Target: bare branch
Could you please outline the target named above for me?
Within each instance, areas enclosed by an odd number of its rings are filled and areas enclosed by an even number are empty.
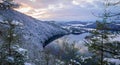
[[[3,24],[8,25],[8,24],[0,21],[0,24]]]

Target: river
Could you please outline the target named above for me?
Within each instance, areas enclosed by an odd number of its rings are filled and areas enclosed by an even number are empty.
[[[72,42],[75,42],[77,48],[78,46],[80,49],[80,53],[86,53],[84,54],[88,53],[88,48],[84,45],[85,41],[84,43],[85,39],[84,38],[88,35],[90,34],[88,33],[84,33],[82,34],[77,35],[69,34],[71,35],[66,35],[52,42],[47,46],[50,47],[48,46],[57,47],[57,45],[61,45],[63,41],[67,40],[67,43],[68,41],[71,45]]]
[[[76,46],[80,48],[80,53],[86,53],[84,54],[88,53],[88,49],[85,45],[84,46],[85,42],[84,43],[85,39],[83,39],[91,33],[82,33],[84,34],[77,35],[69,34],[71,35],[66,35],[56,40],[55,40],[48,45],[48,48],[50,46],[54,47],[58,47],[58,45],[61,45],[63,41],[64,41],[68,40],[66,41],[70,43],[75,42],[76,44]],[[117,41],[120,39],[120,35],[118,36],[114,39],[110,39],[112,40]]]

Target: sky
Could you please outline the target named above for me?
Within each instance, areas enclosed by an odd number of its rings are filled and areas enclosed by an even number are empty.
[[[102,0],[14,0],[17,2],[21,4],[21,6],[17,9],[15,10],[17,10],[28,15],[38,19],[41,20],[48,21],[52,21],[50,20],[55,21],[93,21],[99,19],[92,14],[93,13],[99,13],[101,11],[102,7]]]

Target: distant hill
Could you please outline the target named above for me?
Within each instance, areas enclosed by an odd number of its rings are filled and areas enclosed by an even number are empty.
[[[81,21],[71,21],[69,22],[62,22],[58,23],[58,25],[65,26],[71,26],[85,28],[94,28],[92,29],[96,28],[96,23],[91,21],[87,21],[89,22],[85,21],[86,22]],[[113,30],[120,30],[120,22],[114,22],[107,24],[110,29]]]

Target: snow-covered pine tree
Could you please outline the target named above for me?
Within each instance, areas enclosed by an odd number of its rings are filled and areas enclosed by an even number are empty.
[[[2,0],[0,3],[0,9],[5,9],[14,8],[18,8],[19,6],[19,4],[15,3],[14,0]]]
[[[20,45],[16,44],[16,41],[18,41],[19,37],[16,33],[15,31],[16,27],[22,26],[23,24],[15,20],[8,20],[2,21],[1,19],[0,24],[5,26],[6,28],[5,27],[6,31],[7,32],[2,32],[5,34],[2,34],[3,39],[2,37],[3,43],[0,43],[0,65],[24,65],[25,61],[26,63],[27,57],[27,50],[20,47],[18,46]]]
[[[96,28],[93,32],[92,30],[90,37],[89,35],[86,42],[86,44],[91,52],[93,53],[93,58],[96,59],[99,64],[102,65],[108,64],[108,62],[104,61],[104,59],[109,58],[117,59],[114,57],[118,57],[119,54],[120,56],[119,45],[120,42],[117,41],[117,42],[113,40],[110,39],[115,37],[115,35],[109,31],[112,31],[110,27],[109,28],[109,24],[113,23],[110,21],[114,20],[114,17],[120,16],[120,12],[115,12],[112,10],[111,10],[114,6],[114,8],[118,8],[116,7],[120,4],[120,0],[117,0],[113,2],[112,0],[105,0],[103,1],[104,5],[103,13],[96,16],[102,19],[102,21],[96,21]]]

